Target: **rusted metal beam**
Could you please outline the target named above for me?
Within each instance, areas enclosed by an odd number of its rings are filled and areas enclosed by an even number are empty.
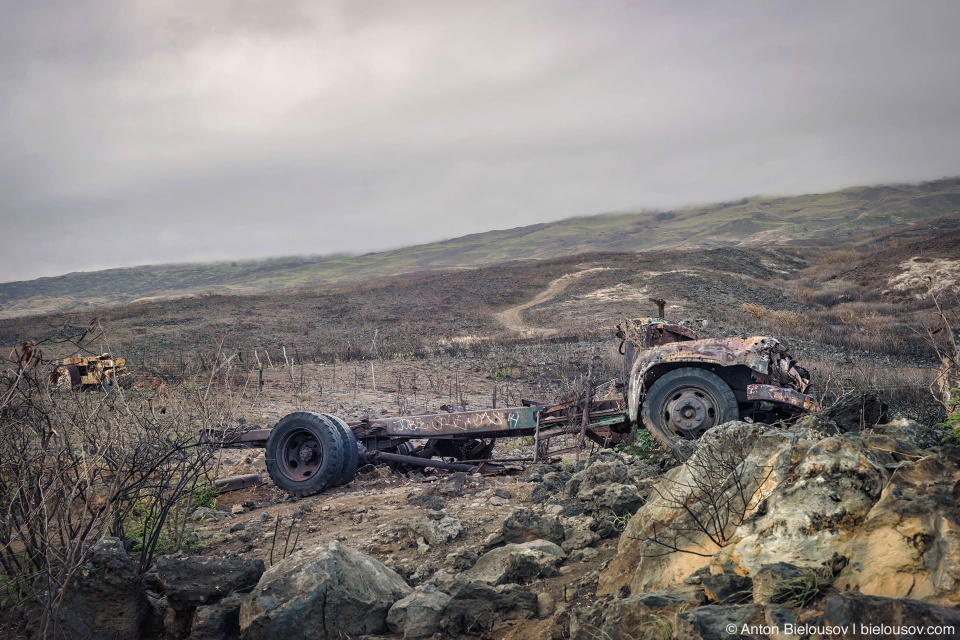
[[[531,406],[450,413],[415,416],[372,419],[354,429],[358,437],[382,436],[426,438],[445,435],[449,436],[496,437],[507,435],[523,435],[523,431],[528,430],[531,434],[536,428],[536,415],[542,408],[538,406]]]
[[[816,412],[821,410],[819,403],[813,397],[788,388],[772,386],[772,385],[753,384],[747,386],[747,399],[751,401],[764,401],[793,406],[806,411]]]
[[[382,461],[400,463],[413,466],[430,467],[458,471],[473,472],[478,468],[474,465],[454,463],[450,463],[440,460],[410,456],[379,451],[370,451],[364,457],[364,461],[368,464],[374,461]]]
[[[233,476],[217,480],[213,484],[220,494],[254,486],[258,486],[264,482],[261,474],[245,474],[243,475]]]

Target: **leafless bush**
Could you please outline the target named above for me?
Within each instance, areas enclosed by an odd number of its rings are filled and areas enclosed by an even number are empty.
[[[757,502],[755,498],[773,471],[766,467],[755,467],[747,463],[752,434],[752,430],[735,428],[722,431],[702,440],[675,480],[669,480],[665,475],[662,484],[655,485],[654,490],[663,504],[681,513],[668,525],[645,539],[663,549],[658,555],[679,552],[708,557],[715,552],[704,548],[703,543],[708,541],[719,547],[726,546],[738,526],[744,522]]]
[[[141,572],[150,565],[155,553],[173,551],[183,546],[187,516],[201,500],[212,500],[209,475],[214,448],[198,439],[200,428],[221,424],[230,404],[215,388],[216,367],[205,379],[166,393],[161,402],[151,391],[141,389],[85,392],[51,390],[49,383],[50,364],[36,346],[28,345],[13,351],[0,380],[0,550],[0,614],[31,601],[41,613],[35,624],[41,638],[60,638],[58,610],[95,541],[107,535],[118,536],[137,556]],[[88,336],[80,336],[74,343],[82,349]]]

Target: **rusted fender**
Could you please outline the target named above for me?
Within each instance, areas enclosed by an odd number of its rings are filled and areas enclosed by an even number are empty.
[[[747,338],[716,338],[670,343],[641,352],[633,364],[630,376],[630,391],[628,402],[628,417],[634,423],[637,419],[639,394],[637,390],[644,388],[644,381],[647,373],[654,367],[661,364],[686,362],[715,364],[726,367],[740,365],[745,366],[762,375],[770,375],[770,363],[772,355],[788,355],[787,349],[774,338],[763,336],[755,336]]]
[[[753,401],[764,401],[793,406],[805,411],[814,412],[819,412],[821,408],[817,400],[813,397],[788,388],[778,387],[772,385],[752,384],[747,386],[747,399]]]

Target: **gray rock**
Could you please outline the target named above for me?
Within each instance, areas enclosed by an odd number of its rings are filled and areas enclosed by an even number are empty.
[[[537,540],[519,544],[510,544],[491,550],[479,558],[474,566],[461,574],[461,579],[472,582],[479,582],[490,585],[497,585],[509,583],[526,583],[541,577],[551,577],[557,574],[557,567],[567,555],[559,546],[545,540]]]
[[[478,583],[465,582],[457,580],[445,586],[445,590],[451,597],[441,620],[441,628],[456,637],[465,634],[476,633],[488,630],[503,620],[518,619],[530,619],[536,617],[538,609],[536,596],[524,588],[514,584],[492,587]]]
[[[468,569],[474,566],[477,561],[479,556],[473,548],[465,547],[447,555],[446,558],[455,572],[460,572]]]
[[[591,546],[600,540],[600,535],[590,529],[587,525],[576,527],[565,530],[566,536],[561,548],[568,553],[580,549]]]
[[[632,515],[644,504],[644,499],[639,493],[635,485],[627,484],[612,483],[604,485],[594,486],[587,488],[581,488],[577,495],[577,499],[584,503],[585,510],[606,515],[610,514],[619,516],[626,515]]]
[[[546,592],[542,592],[537,595],[538,617],[541,618],[546,618],[552,615],[556,609],[556,602],[552,595]]]
[[[788,633],[788,630],[796,627],[797,622],[796,617],[790,610],[783,606],[778,604],[768,604],[764,609],[764,614],[766,623],[771,630],[770,635],[771,640],[800,640],[801,636],[795,633]]]
[[[708,597],[714,602],[721,604],[741,604],[752,600],[753,594],[753,582],[751,578],[734,574],[718,574],[703,576],[701,583]]]
[[[541,517],[528,508],[517,508],[504,521],[502,532],[502,539],[509,543],[521,543],[536,540],[548,540],[558,545],[562,543],[565,538],[563,526],[557,517]]]
[[[606,610],[599,635],[606,640],[631,640],[648,637],[647,631],[657,631],[657,625],[662,625],[665,620],[670,621],[676,612],[701,605],[706,602],[706,597],[702,590],[691,588],[678,590],[667,590],[642,593],[613,601]]]
[[[513,497],[511,492],[505,488],[501,487],[494,488],[494,496],[509,500]]]
[[[211,605],[198,607],[194,613],[191,631],[189,636],[190,640],[221,640],[225,638],[238,638],[240,630],[239,625],[239,615],[241,604],[241,595],[234,593],[224,598],[215,604]]]
[[[763,624],[763,610],[759,605],[749,604],[747,605],[709,605],[676,614],[675,640],[733,640],[751,636],[740,633],[744,625]]]
[[[886,598],[851,592],[841,594],[831,599],[825,607],[823,620],[825,625],[854,626],[859,630],[861,624],[873,626],[883,625],[892,626],[952,626],[955,630],[960,628],[960,611],[931,605],[915,600]],[[883,637],[879,631],[860,634],[866,637]]]
[[[235,591],[251,591],[265,571],[264,561],[244,556],[225,557],[205,556],[167,556],[157,560],[157,577],[164,587],[164,592],[171,607],[180,611],[192,609],[199,606],[212,604]]]
[[[241,606],[240,620],[241,634],[245,640],[267,640],[272,638],[295,637],[305,640],[325,640],[349,636],[380,632],[385,629],[387,612],[395,602],[410,594],[412,590],[397,574],[373,558],[334,541],[305,549],[286,558],[266,571],[257,586]]]
[[[458,539],[466,532],[464,522],[440,512],[433,512],[441,514],[439,518],[427,516],[411,518],[408,523],[411,537],[415,540],[421,536],[430,546],[445,544]]]
[[[424,585],[394,604],[389,610],[386,621],[388,628],[395,633],[402,633],[404,638],[410,639],[428,637],[439,631],[441,617],[452,597],[440,591],[434,585]]]
[[[60,630],[64,637],[73,637],[94,640],[137,639],[140,635],[140,627],[148,612],[148,600],[135,564],[125,552],[122,542],[118,538],[106,537],[96,543],[90,550],[87,560],[76,575],[71,586],[66,592],[58,611]],[[35,636],[40,631],[36,627],[41,615],[39,603],[28,606],[27,614],[29,635]]]
[[[862,430],[887,421],[887,405],[875,394],[863,394],[851,392],[842,396],[831,406],[822,412],[822,417],[832,421],[842,432],[858,432]]]

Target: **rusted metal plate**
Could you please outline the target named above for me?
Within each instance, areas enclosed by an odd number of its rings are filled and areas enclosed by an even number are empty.
[[[258,486],[263,483],[263,478],[261,474],[243,474],[245,475],[232,476],[214,481],[214,485],[220,494],[241,489],[253,486]]]
[[[820,410],[820,405],[813,396],[806,395],[792,389],[769,385],[753,384],[747,386],[747,399],[753,401],[766,401],[793,406],[803,410],[815,412]]]
[[[438,436],[483,435],[518,435],[525,430],[535,430],[540,406],[495,409],[439,414],[373,419],[355,429],[358,436],[388,436],[425,438]]]

